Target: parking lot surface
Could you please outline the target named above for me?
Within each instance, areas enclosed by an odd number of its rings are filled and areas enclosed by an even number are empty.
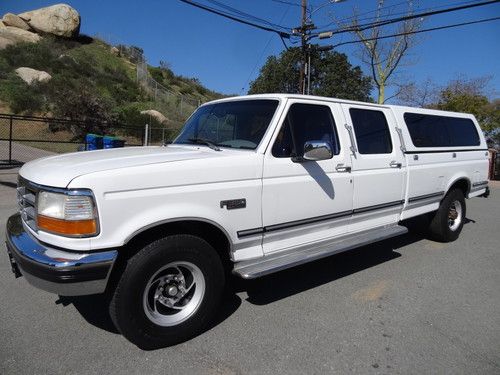
[[[157,374],[277,374],[376,373],[419,374],[500,374],[500,187],[493,187],[491,197],[487,199],[476,198],[468,201],[467,222],[458,241],[446,244],[429,241],[416,232],[253,281],[231,280],[232,293],[228,293],[216,323],[205,333],[183,344],[154,351],[142,351],[116,333],[99,297],[62,298],[33,288],[22,278],[16,280],[10,270],[7,255],[2,247],[0,254],[0,374],[118,373]],[[15,193],[15,171],[2,171],[0,175],[0,234],[3,238],[6,219],[16,210]],[[412,224],[417,230],[422,223],[418,221]]]

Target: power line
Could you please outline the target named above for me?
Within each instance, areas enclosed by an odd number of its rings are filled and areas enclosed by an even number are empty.
[[[205,0],[219,7],[227,10],[242,17],[247,20],[253,20],[262,23],[266,24],[272,27],[284,29],[285,30],[289,30],[290,28],[277,24],[273,23],[269,21],[252,15],[235,8],[216,0]]]
[[[301,5],[297,3],[289,2],[291,1],[281,0],[270,0],[274,2],[283,4],[288,5],[300,7]]]
[[[379,9],[378,10],[382,10],[394,8],[401,5],[406,4],[408,4],[408,1],[404,1],[391,5],[382,7]],[[361,13],[357,15],[357,16],[361,16],[374,13],[377,12],[377,9],[374,10]],[[350,16],[340,21],[347,21],[356,17],[356,16]]]
[[[289,38],[293,35],[291,33],[282,31],[271,27],[260,25],[256,23],[245,20],[235,16],[205,5],[195,2],[191,0],[178,0],[187,4],[209,12],[232,20],[250,26],[252,26],[259,29],[276,33],[283,38]]]
[[[430,28],[414,31],[397,33],[389,35],[381,36],[379,37],[367,38],[363,40],[356,40],[339,43],[332,46],[334,48],[345,45],[358,43],[362,43],[367,41],[371,41],[390,38],[400,36],[410,35],[415,34],[446,29],[470,25],[498,20],[500,20],[500,17],[494,17],[492,18],[483,19],[472,21],[466,22],[447,25]]]
[[[408,4],[408,1],[404,1],[390,6],[381,7],[380,9],[377,9],[341,19],[338,21],[333,21],[326,24],[318,27],[318,29],[323,29],[327,27],[336,23],[344,23],[357,17],[374,13],[381,10],[394,8],[404,4]],[[469,4],[478,2],[478,0],[468,0],[470,1],[465,1],[445,4],[437,6],[418,9],[420,11],[429,11],[434,9],[438,9],[456,5]],[[408,10],[403,12],[400,12],[382,15],[381,17],[391,17],[406,14],[408,14]],[[378,18],[378,16],[373,16],[371,17],[359,18],[358,21],[362,21],[373,20]]]
[[[405,21],[417,18],[421,18],[429,16],[457,11],[471,8],[493,4],[499,2],[500,0],[492,0],[473,4],[459,6],[445,9],[426,12],[386,20],[360,25],[350,27],[336,30],[331,30],[332,34],[337,34],[349,32],[357,32],[372,28]],[[317,33],[311,34],[311,37],[315,37],[319,35],[319,32],[315,32]]]
[[[242,92],[249,83],[252,76],[257,68],[259,64],[259,63],[264,55],[272,40],[272,36],[271,36],[265,46],[255,64],[246,81],[240,92]],[[290,6],[289,4],[284,13],[279,21],[277,21],[281,23],[284,19],[289,10],[291,5]],[[287,48],[286,46],[285,44],[285,48]]]
[[[478,3],[478,0],[468,0],[470,1],[465,1],[449,3],[435,6],[431,7],[423,8],[419,9],[415,9],[415,11],[429,11],[437,9],[440,9],[452,6],[456,6],[468,4]],[[408,11],[400,11],[402,12],[390,13],[392,14],[387,14],[386,17],[390,17],[408,14]],[[366,17],[358,20],[363,21],[371,20],[375,20],[377,19],[376,15],[371,17]],[[352,16],[351,19],[353,18]]]

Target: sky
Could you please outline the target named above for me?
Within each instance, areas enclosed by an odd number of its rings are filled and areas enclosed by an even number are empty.
[[[93,36],[98,35],[114,44],[120,43],[139,46],[144,49],[149,64],[158,65],[161,60],[168,62],[175,73],[185,76],[198,78],[207,88],[226,94],[245,95],[251,81],[256,78],[267,57],[281,53],[285,49],[278,35],[229,20],[183,3],[178,0],[99,0],[67,0],[81,15],[81,33]],[[400,69],[400,78],[420,84],[429,78],[439,85],[443,85],[460,76],[472,77],[492,76],[488,89],[490,97],[500,97],[500,20],[491,22],[422,34],[418,38],[418,43],[411,51],[407,64]],[[217,0],[220,2],[272,22],[291,28],[300,25],[300,0]],[[308,0],[312,8],[318,10],[313,13],[313,21],[318,27],[330,23],[333,17],[343,19],[351,16],[354,8],[363,13],[374,10],[378,0],[347,0],[329,5],[327,0]],[[424,28],[500,16],[500,3],[430,17],[425,20]],[[58,3],[50,0],[0,0],[0,15],[7,12],[18,13]],[[460,5],[474,1],[452,0],[413,0],[416,11],[438,6]],[[336,51],[346,53],[353,65],[360,65],[367,75],[370,71],[357,57],[358,45],[337,47]],[[406,10],[403,0],[385,0],[385,6],[395,6],[387,9],[395,14]],[[320,41],[324,45],[350,40],[349,34]],[[202,3],[212,5],[206,0],[196,0]],[[369,17],[374,14],[367,14],[362,17]]]

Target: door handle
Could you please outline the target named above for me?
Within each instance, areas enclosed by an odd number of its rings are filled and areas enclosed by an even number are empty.
[[[351,172],[351,166],[346,166],[343,164],[338,164],[335,169],[336,169],[337,172],[343,173],[347,172]]]
[[[400,168],[402,167],[402,163],[397,162],[395,161],[391,161],[389,165],[390,165],[391,168]]]

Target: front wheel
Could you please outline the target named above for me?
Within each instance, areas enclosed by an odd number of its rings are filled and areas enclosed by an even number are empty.
[[[214,317],[224,288],[224,273],[221,261],[215,250],[203,239],[189,235],[174,235],[156,241],[146,246],[128,260],[123,274],[116,288],[110,304],[110,312],[112,319],[120,331],[127,339],[143,349],[152,349],[172,345],[186,340],[202,332]]]
[[[441,242],[450,242],[456,240],[461,232],[465,221],[466,209],[465,199],[462,190],[458,189],[452,189],[445,197],[442,201],[438,210],[432,218],[429,228],[431,238]]]

